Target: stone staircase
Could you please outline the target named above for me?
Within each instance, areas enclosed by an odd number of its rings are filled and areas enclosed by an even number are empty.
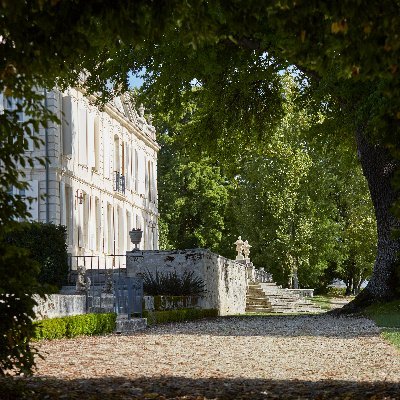
[[[271,304],[266,297],[264,292],[259,284],[253,283],[248,286],[246,297],[246,312],[251,313],[273,312]]]
[[[302,297],[298,294],[282,288],[274,283],[260,283],[252,282],[248,285],[248,289],[246,303],[246,312],[253,313],[271,312],[272,313],[320,313],[324,311],[319,306],[315,305],[309,300]]]

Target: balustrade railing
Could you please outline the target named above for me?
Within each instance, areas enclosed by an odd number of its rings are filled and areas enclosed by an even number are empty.
[[[254,273],[254,277],[256,282],[264,283],[268,283],[273,282],[273,277],[271,273],[269,273],[262,268],[256,269],[258,268],[255,268]]]
[[[119,172],[118,171],[114,171],[114,190],[120,193],[125,194],[125,176],[123,175]]]

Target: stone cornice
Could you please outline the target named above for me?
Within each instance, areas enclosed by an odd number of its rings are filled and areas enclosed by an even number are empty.
[[[158,152],[160,148],[159,144],[154,140],[149,137],[136,126],[133,122],[129,120],[116,109],[116,108],[109,104],[106,104],[103,110],[109,115],[116,120],[123,126],[129,130],[127,131],[134,133],[138,139],[139,139],[155,151]],[[88,95],[83,88],[74,88],[78,91],[91,101],[94,102],[96,101],[96,97],[93,95]]]

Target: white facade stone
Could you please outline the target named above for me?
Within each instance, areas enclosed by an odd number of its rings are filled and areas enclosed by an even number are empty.
[[[138,115],[128,94],[115,99],[101,110],[94,105],[94,98],[88,98],[82,91],[71,88],[63,93],[56,90],[47,93],[47,105],[62,121],[61,125],[51,124],[46,131],[42,127],[37,134],[45,142],[37,149],[30,148],[29,155],[35,157],[45,157],[47,151],[49,163],[47,173],[45,167],[36,161],[33,168],[24,169],[30,188],[26,195],[35,199],[29,207],[33,220],[65,225],[68,233],[68,252],[73,255],[103,256],[113,254],[123,254],[132,248],[127,232],[133,228],[140,228],[144,231],[140,249],[145,250],[158,250],[157,161],[159,146],[156,141],[155,128]]]

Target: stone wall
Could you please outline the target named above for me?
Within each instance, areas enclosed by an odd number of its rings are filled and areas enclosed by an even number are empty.
[[[134,276],[139,273],[144,274],[148,271],[153,274],[157,271],[164,274],[175,271],[179,274],[183,274],[184,271],[194,271],[195,276],[200,277],[204,282],[206,286],[206,293],[199,301],[199,307],[203,308],[216,309],[219,311],[219,315],[228,315],[241,314],[245,312],[246,302],[246,272],[245,265],[239,263],[225,258],[204,249],[189,249],[191,250],[127,252],[127,272],[129,276]]]
[[[38,305],[34,307],[34,311],[36,315],[36,319],[39,320],[50,318],[54,318],[74,315],[85,314],[86,312],[86,295],[69,295],[53,294],[51,295],[47,295],[45,300],[39,296],[35,296],[34,298]]]

